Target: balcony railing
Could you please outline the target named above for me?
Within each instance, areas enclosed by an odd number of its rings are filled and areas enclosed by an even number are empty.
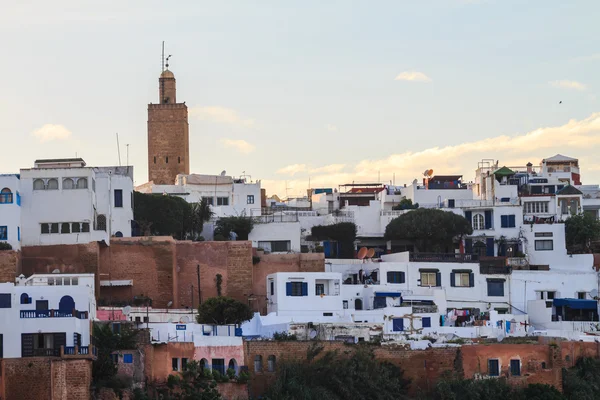
[[[52,349],[42,348],[40,349],[33,349],[33,357],[59,357],[60,355],[60,349]]]
[[[444,253],[410,253],[409,257],[409,261],[416,262],[437,262],[460,263],[475,263],[479,261],[479,256],[476,254],[445,253]]]
[[[511,267],[507,263],[507,257],[481,257],[480,264],[480,274],[511,274]]]
[[[20,318],[26,318],[24,319],[35,318],[69,318],[88,319],[89,317],[88,312],[84,311],[79,311],[75,310],[71,311],[53,310],[20,310]]]
[[[90,354],[90,350],[89,346],[65,346],[63,349],[63,354],[66,355],[88,355]],[[94,354],[96,353],[94,347]]]
[[[285,222],[297,222],[299,221],[297,213],[279,213],[277,214],[266,215],[256,216],[252,217],[255,223],[260,224],[270,223]]]

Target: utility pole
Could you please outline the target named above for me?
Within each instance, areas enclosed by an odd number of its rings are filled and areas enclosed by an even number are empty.
[[[194,307],[193,308],[194,293],[194,287],[195,286],[191,285],[191,307],[192,315],[193,317],[193,313]]]
[[[202,298],[200,286],[200,266],[198,263],[197,268],[197,273],[198,287],[199,305],[202,303]]]

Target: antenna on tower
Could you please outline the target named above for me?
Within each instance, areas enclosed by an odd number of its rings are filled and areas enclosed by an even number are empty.
[[[116,137],[118,153],[119,165],[120,167],[121,165],[120,151],[119,140],[118,133],[116,133]]]
[[[164,72],[165,63],[164,50],[164,43],[166,42],[162,41],[162,62],[161,66],[162,68],[161,72]]]

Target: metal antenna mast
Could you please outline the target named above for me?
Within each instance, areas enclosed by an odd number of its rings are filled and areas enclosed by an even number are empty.
[[[165,61],[164,52],[164,40],[162,43],[162,71],[160,72],[164,72]]]
[[[119,141],[118,133],[116,133],[117,146],[118,152],[119,166],[121,166],[120,150]]]

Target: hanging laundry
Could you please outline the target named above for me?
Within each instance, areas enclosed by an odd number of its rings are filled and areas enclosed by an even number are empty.
[[[511,323],[510,321],[506,321],[506,333],[508,334],[512,332],[510,332],[511,330]]]

